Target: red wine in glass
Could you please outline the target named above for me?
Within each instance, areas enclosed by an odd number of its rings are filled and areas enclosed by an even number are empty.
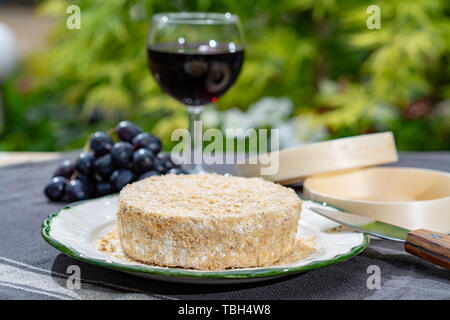
[[[230,43],[218,43],[212,42],[213,46],[209,43],[191,43],[181,46],[177,43],[163,43],[150,45],[148,48],[148,58],[150,68],[155,78],[163,90],[170,95],[181,102],[189,106],[199,106],[214,102],[230,88],[236,80],[242,67],[244,52],[243,48]]]
[[[178,13],[160,13],[153,15],[149,30],[147,41],[147,49],[149,65],[154,77],[164,92],[186,105],[187,112],[189,117],[189,140],[186,155],[190,160],[184,163],[187,169],[193,173],[200,173],[205,171],[202,165],[202,152],[201,113],[205,104],[214,102],[228,90],[235,82],[242,67],[244,56],[244,37],[239,16],[229,13],[180,12]]]

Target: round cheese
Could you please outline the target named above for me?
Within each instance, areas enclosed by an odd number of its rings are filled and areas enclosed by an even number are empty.
[[[269,266],[292,252],[296,241],[297,228],[301,210],[301,201],[293,190],[259,178],[248,178],[210,174],[176,175],[155,176],[128,185],[120,192],[117,219],[119,238],[124,252],[132,258],[150,264],[165,266],[212,270],[234,268]]]

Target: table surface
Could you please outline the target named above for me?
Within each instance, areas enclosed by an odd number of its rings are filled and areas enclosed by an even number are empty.
[[[78,261],[61,253],[41,239],[40,230],[41,224],[48,214],[61,207],[62,203],[50,203],[44,196],[42,190],[60,160],[54,160],[45,162],[17,164],[0,168],[0,216],[2,220],[0,235],[0,299],[387,299],[450,299],[450,272],[405,253],[402,244],[372,238],[370,245],[358,256],[338,264],[304,273],[256,283],[235,285],[192,285],[171,283],[145,279]],[[426,153],[400,153],[400,159],[396,166],[419,167],[450,171],[450,152],[428,152]],[[67,284],[72,264],[81,267],[81,289],[71,289]],[[379,267],[381,278],[381,289],[368,289],[367,282],[372,273],[367,268],[374,265]],[[234,170],[222,167],[216,168],[220,172]]]
[[[16,164],[31,162],[40,162],[60,158],[61,154],[57,152],[0,152],[0,167],[5,166]]]

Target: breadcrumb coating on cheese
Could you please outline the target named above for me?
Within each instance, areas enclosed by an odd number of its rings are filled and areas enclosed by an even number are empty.
[[[298,238],[293,249],[291,253],[277,261],[272,266],[278,266],[283,265],[290,264],[294,263],[311,255],[317,251],[317,247],[316,238],[311,235],[305,235]],[[124,253],[120,246],[120,242],[117,229],[115,226],[111,231],[108,232],[97,241],[97,246],[98,250],[112,257],[129,262],[140,262],[133,259]]]
[[[202,269],[218,269],[265,266],[270,265],[287,255],[293,250],[296,240],[297,227],[301,209],[301,201],[293,190],[259,178],[246,178],[213,174],[201,174],[199,175],[168,175],[151,177],[127,186],[121,191],[118,204],[117,224],[121,246],[125,253],[134,259],[155,265]]]
[[[176,175],[154,176],[127,186],[121,191],[119,201],[128,203],[134,207],[141,209],[144,214],[149,212],[167,215],[223,215],[265,212],[279,209],[287,205],[292,205],[299,201],[294,191],[280,185],[258,178],[247,178],[214,174],[201,174],[199,175]]]

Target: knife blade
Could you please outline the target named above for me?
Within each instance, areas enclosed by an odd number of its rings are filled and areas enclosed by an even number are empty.
[[[347,226],[362,232],[386,239],[395,241],[406,242],[406,237],[410,230],[386,223],[362,216],[349,213],[348,212],[338,211],[317,206],[309,206],[309,209],[320,215],[336,222]]]
[[[405,250],[409,253],[417,256],[423,259],[450,270],[450,236],[440,233],[423,229],[414,230],[412,231],[401,227],[362,216],[349,213],[348,212],[325,208],[326,204],[320,205],[308,205],[307,208],[320,215],[331,220],[359,231],[378,237],[389,240],[401,242],[405,243]]]

